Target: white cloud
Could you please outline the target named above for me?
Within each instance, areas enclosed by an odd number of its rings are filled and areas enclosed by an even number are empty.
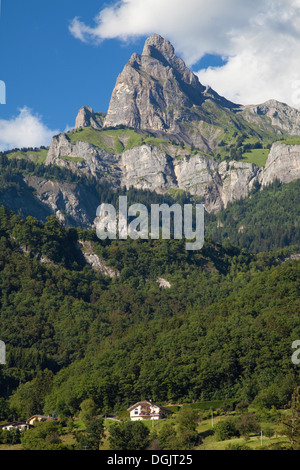
[[[40,116],[33,114],[31,110],[26,107],[19,110],[19,115],[8,120],[0,119],[0,151],[10,150],[14,148],[46,146],[50,144],[53,135],[58,134],[59,130],[51,130],[42,123]]]
[[[94,20],[94,25],[88,26],[75,17],[70,27],[71,34],[82,41],[96,43],[111,38],[118,38],[124,41],[137,37],[149,35],[155,32],[160,34],[172,42],[178,54],[191,66],[207,53],[228,57],[228,63],[222,67],[199,71],[199,77],[203,84],[209,84],[219,93],[230,99],[246,104],[259,103],[271,98],[277,99],[296,107],[300,106],[300,63],[298,56],[300,45],[300,0],[134,0],[121,0],[111,6],[102,9]]]

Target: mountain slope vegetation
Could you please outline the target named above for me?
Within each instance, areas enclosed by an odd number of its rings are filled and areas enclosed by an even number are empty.
[[[275,253],[251,255],[244,249],[233,247],[227,240],[221,245],[207,240],[201,252],[187,252],[183,241],[98,241],[92,232],[62,227],[54,216],[43,224],[32,218],[22,219],[2,207],[0,217],[0,288],[1,298],[0,336],[7,346],[7,364],[0,369],[0,382],[3,418],[15,415],[22,419],[39,412],[51,413],[55,409],[62,415],[71,415],[78,411],[81,401],[91,397],[102,411],[124,408],[134,400],[149,396],[160,401],[234,398],[264,401],[268,406],[285,404],[299,379],[299,369],[291,363],[291,344],[300,334],[298,321],[299,301],[297,286],[299,279],[299,262],[289,258],[289,249]],[[93,241],[95,252],[120,272],[120,276],[110,279],[92,270],[82,259],[76,245],[78,238]],[[166,278],[172,286],[168,289],[161,289],[156,277]]]

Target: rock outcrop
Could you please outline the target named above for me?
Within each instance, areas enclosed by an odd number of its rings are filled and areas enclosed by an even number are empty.
[[[60,134],[52,139],[48,154],[46,160],[46,165],[50,165],[52,164],[73,170],[80,174],[81,173],[89,174],[111,182],[113,186],[118,186],[122,174],[119,165],[119,157],[84,141],[79,141],[74,144],[71,143],[66,134]]]
[[[288,183],[300,177],[300,145],[287,145],[279,142],[272,145],[264,170],[261,173],[259,180],[262,185],[265,186],[271,183],[276,179],[283,183]]]
[[[259,105],[248,105],[240,108],[240,112],[244,119],[248,122],[257,124],[261,127],[263,127],[263,117],[268,118],[265,123],[265,128],[272,126],[274,128],[295,136],[300,135],[300,111],[287,105],[287,104],[279,102],[275,100],[271,100]]]
[[[156,147],[147,145],[143,145],[126,151],[122,154],[120,164],[122,171],[121,185],[128,188],[132,186],[138,189],[147,189],[161,193],[165,193],[168,189],[177,187],[176,178],[174,174],[173,161],[165,152]]]
[[[36,205],[40,205],[43,209],[44,217],[39,217],[37,210],[33,210],[30,214],[36,216],[43,220],[50,215],[55,215],[64,223],[68,225],[87,227],[92,227],[94,222],[96,210],[98,206],[101,202],[98,198],[96,193],[80,185],[50,181],[40,177],[28,175],[24,177],[24,182],[31,188],[35,190],[34,200]]]
[[[162,194],[172,190],[182,190],[201,199],[208,211],[216,211],[226,207],[228,203],[248,196],[255,184],[265,186],[278,179],[285,184],[299,177],[300,171],[299,157],[300,153],[300,146],[276,143],[272,146],[264,169],[251,163],[240,161],[224,161],[220,162],[201,153],[196,153],[175,157],[170,145],[169,152],[152,145],[143,144],[125,151],[121,154],[112,154],[100,149],[89,143],[79,141],[75,144],[70,143],[66,135],[63,134],[53,139],[46,162],[46,164],[56,164],[70,169],[80,174],[84,173],[94,175],[100,180],[109,181],[114,188],[123,187],[154,191]]]
[[[81,241],[81,239],[78,243],[78,248],[82,253],[86,262],[91,266],[93,270],[99,272],[105,276],[112,278],[119,276],[120,273],[115,269],[107,265],[103,259],[97,254],[94,251],[93,243],[88,241]]]
[[[105,115],[104,113],[94,113],[93,109],[91,107],[87,106],[83,106],[79,111],[75,122],[75,129],[82,127],[87,127],[91,126],[95,129],[100,130],[102,127]]]

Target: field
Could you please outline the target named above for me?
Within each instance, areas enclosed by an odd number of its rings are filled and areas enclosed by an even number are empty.
[[[243,161],[250,162],[248,163],[253,163],[258,166],[260,167],[264,167],[266,163],[269,154],[269,150],[267,149],[253,149],[248,152],[243,153]]]
[[[289,448],[290,443],[285,433],[285,429],[282,424],[282,419],[289,413],[285,410],[274,410],[264,415],[265,411],[261,415],[261,411],[249,408],[248,412],[256,414],[259,418],[262,433],[249,433],[249,435],[222,440],[218,440],[215,430],[220,422],[230,419],[238,418],[239,415],[235,411],[224,413],[219,409],[212,411],[212,406],[218,406],[222,402],[217,401],[213,402],[200,402],[190,405],[183,405],[186,408],[191,408],[198,411],[199,415],[197,430],[199,437],[199,444],[192,448],[192,450],[274,450]],[[159,435],[160,431],[168,424],[177,428],[177,417],[182,405],[173,405],[166,407],[172,412],[169,417],[161,420],[148,420],[143,422],[150,432],[151,443],[148,450],[159,450],[156,439]],[[85,425],[76,417],[73,422],[72,428],[65,427],[64,432],[60,437],[62,443],[70,448],[76,448],[76,440],[73,432],[85,432]],[[130,419],[127,411],[122,411],[117,414],[115,418],[105,418],[105,436],[99,450],[111,450],[109,446],[109,430],[116,422]],[[7,444],[1,444],[0,450],[22,450],[22,444],[11,445]],[[266,431],[272,430],[271,434]]]
[[[79,141],[83,141],[88,142],[95,146],[104,150],[109,153],[115,154],[113,153],[119,154],[125,151],[141,145],[143,144],[154,145],[158,147],[163,144],[167,145],[169,140],[159,139],[144,133],[139,133],[132,129],[105,129],[100,131],[92,128],[80,128],[66,134],[73,144]]]

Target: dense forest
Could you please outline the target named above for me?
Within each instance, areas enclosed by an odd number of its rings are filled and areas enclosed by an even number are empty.
[[[299,263],[294,257],[298,247],[287,247],[275,252],[252,254],[244,248],[233,246],[228,239],[219,244],[208,237],[200,252],[185,251],[185,240],[111,241],[100,242],[92,231],[63,227],[53,215],[44,224],[29,216],[26,220],[2,207],[0,211],[0,338],[7,344],[7,364],[0,367],[0,419],[26,418],[35,413],[52,413],[54,408],[60,416],[73,416],[85,399],[93,399],[100,411],[108,412],[124,408],[143,397],[163,402],[234,398],[262,404],[267,407],[285,405],[299,382],[299,367],[292,363],[292,342],[300,338],[299,313]],[[77,244],[77,240],[90,240],[97,255],[120,273],[111,279],[95,271],[86,262]],[[160,288],[157,277],[164,277],[170,284],[170,288]]]
[[[261,190],[257,187],[249,197],[229,204],[226,209],[222,210],[217,214],[210,214],[207,219],[206,228],[206,234],[219,242],[228,238],[233,245],[245,247],[252,252],[268,251],[282,248],[286,246],[296,245],[299,241],[300,217],[299,211],[300,203],[300,181],[296,180],[288,184],[281,184],[278,180]]]
[[[285,185],[276,182],[264,189],[256,187],[249,198],[233,203],[218,213],[205,214],[205,245],[200,251],[186,251],[185,240],[154,240],[100,241],[93,230],[82,227],[63,226],[54,216],[39,220],[0,207],[0,339],[6,343],[7,364],[0,366],[0,420],[25,419],[36,413],[56,413],[65,418],[78,414],[85,400],[92,400],[100,413],[109,413],[125,409],[134,401],[146,398],[165,403],[181,401],[189,403],[205,400],[232,400],[250,403],[269,409],[286,405],[299,381],[299,366],[292,363],[292,342],[300,338],[299,309],[299,180]],[[24,198],[35,195],[33,190],[24,183],[23,175],[34,175],[53,181],[66,182],[87,188],[103,202],[115,203],[120,195],[127,194],[129,204],[140,202],[148,206],[153,203],[179,204],[200,202],[181,192],[165,195],[131,189],[112,190],[107,183],[54,166],[49,167],[24,159],[9,158],[3,153],[0,157],[0,194],[17,194]],[[80,248],[79,241],[89,243],[95,254],[119,274],[111,278],[92,268]],[[158,278],[168,281],[164,289]]]

